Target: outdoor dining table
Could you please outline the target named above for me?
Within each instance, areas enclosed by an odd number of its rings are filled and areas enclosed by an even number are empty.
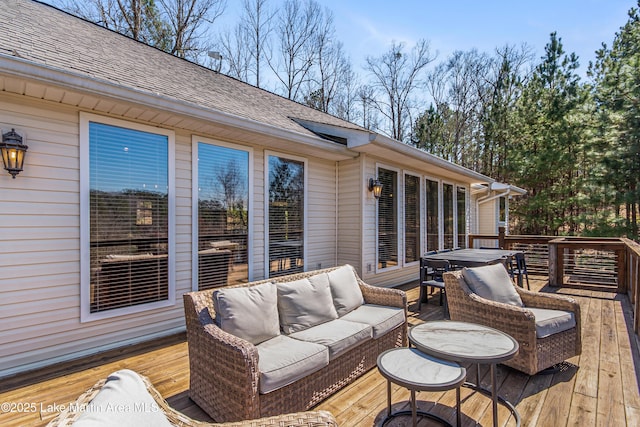
[[[444,260],[448,261],[452,264],[461,266],[470,267],[492,264],[500,262],[505,258],[509,258],[515,256],[515,254],[523,251],[513,250],[491,249],[480,249],[468,248],[466,249],[459,249],[448,251],[439,252],[434,254],[424,255],[422,259],[437,260]]]

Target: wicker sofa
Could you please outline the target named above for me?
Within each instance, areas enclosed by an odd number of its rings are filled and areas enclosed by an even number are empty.
[[[217,421],[234,421],[308,410],[330,395],[353,381],[374,366],[378,355],[386,349],[407,345],[407,295],[400,290],[372,286],[363,282],[350,265],[331,268],[261,280],[219,290],[206,290],[184,294],[184,301],[190,364],[190,398]],[[227,308],[223,314],[215,312],[228,303],[225,299],[233,293],[259,292],[275,293],[277,300],[276,322],[278,331],[270,338],[241,337],[229,332]],[[272,304],[268,308],[252,306],[243,308],[238,318],[243,319],[259,312],[257,320],[267,324],[272,323]],[[315,365],[301,368],[300,361],[295,358],[295,346],[315,346],[319,353],[307,356],[305,360],[314,360]],[[338,315],[320,323],[308,313],[325,308]],[[295,313],[298,304],[302,306],[302,315]],[[329,303],[326,302],[327,282],[329,283]],[[261,326],[247,328],[254,334]],[[354,307],[354,294],[361,300]],[[293,345],[294,351],[284,350]]]
[[[274,426],[309,427],[336,427],[337,423],[332,415],[326,411],[313,411],[294,413],[234,423],[209,423],[194,420],[170,407],[165,400],[146,377],[128,369],[122,369],[98,381],[95,385],[78,397],[76,401],[68,405],[48,423],[47,427],[80,426],[110,426],[125,427],[129,426],[138,427],[150,426],[157,427],[169,426],[190,427],[265,427]]]
[[[576,300],[569,297],[529,291],[513,285],[504,271],[498,271],[506,277],[507,285],[522,302],[522,306],[497,301],[480,296],[478,289],[474,290],[465,278],[465,270],[452,272],[448,272],[443,275],[451,320],[463,321],[481,324],[503,331],[512,336],[519,344],[519,352],[515,357],[503,363],[522,372],[533,375],[581,353],[581,322],[580,307]],[[501,263],[494,266],[480,267],[480,269],[501,269]],[[554,317],[555,313],[559,313],[561,317]]]

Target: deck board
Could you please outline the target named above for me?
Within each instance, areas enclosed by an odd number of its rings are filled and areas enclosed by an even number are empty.
[[[574,296],[581,304],[583,329],[583,355],[569,359],[565,370],[551,375],[528,376],[505,366],[499,366],[498,379],[501,394],[515,404],[522,418],[522,426],[635,426],[640,416],[640,395],[639,391],[640,361],[636,339],[632,332],[632,309],[627,297],[607,290],[580,289],[572,287],[550,288],[542,280],[532,280],[532,289]],[[42,426],[54,416],[55,405],[67,404],[101,378],[118,369],[129,368],[146,375],[174,408],[196,419],[210,421],[206,414],[188,398],[188,351],[184,333],[173,336],[26,373],[0,381],[0,402],[26,403],[35,404],[35,410],[0,414],[0,426]],[[374,368],[353,383],[319,404],[316,408],[331,411],[341,426],[378,426],[386,414],[386,381]],[[489,398],[466,388],[462,390],[462,426],[491,425],[491,403]],[[417,313],[418,288],[413,285],[403,287],[409,293],[409,325],[443,318],[443,310],[438,304],[438,293],[430,295],[428,304],[423,303],[421,312]],[[434,412],[454,423],[455,391],[433,393],[422,392],[417,395],[419,408]],[[393,384],[392,391],[393,410],[408,409],[409,391]],[[499,426],[515,426],[513,418],[507,409],[499,405]],[[489,385],[489,368],[481,367],[481,384]],[[408,421],[400,417],[389,425],[404,425]],[[437,423],[422,419],[418,426],[431,426]],[[467,365],[471,378],[475,382],[475,367]]]

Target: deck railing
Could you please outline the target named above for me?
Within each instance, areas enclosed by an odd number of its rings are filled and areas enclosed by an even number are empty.
[[[640,330],[640,244],[625,238],[590,238],[547,236],[506,235],[501,227],[499,235],[469,235],[469,247],[500,247],[506,249],[518,249],[524,251],[528,270],[530,274],[549,277],[550,286],[567,286],[614,291],[628,296],[634,308],[634,331],[637,335]]]

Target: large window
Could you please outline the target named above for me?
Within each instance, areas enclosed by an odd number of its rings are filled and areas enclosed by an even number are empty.
[[[269,277],[283,275],[304,270],[304,247],[305,165],[303,161],[289,159],[274,155],[268,155],[268,246],[267,244]]]
[[[383,186],[381,196],[378,201],[378,212],[377,216],[378,232],[378,268],[381,269],[398,265],[398,216],[397,212],[398,208],[397,200],[398,188],[398,173],[384,168],[378,168],[378,178]]]
[[[197,267],[198,289],[206,289],[225,285],[245,282],[249,280],[248,262],[249,234],[249,192],[250,178],[249,151],[203,142],[197,143],[197,205],[198,209],[197,228]]]
[[[426,251],[439,250],[439,185],[438,181],[426,179],[426,198],[425,196],[426,204]]]
[[[466,197],[466,189],[463,187],[456,187],[457,201],[457,232],[458,236],[457,243],[457,247],[462,248],[466,248],[467,244],[467,220]]]
[[[444,249],[451,249],[455,248],[454,241],[455,236],[454,233],[454,196],[453,185],[444,183],[443,186],[443,225]]]
[[[108,119],[91,120],[92,115],[83,115],[81,134],[81,155],[82,253],[83,300],[82,311],[84,320],[102,317],[96,314],[108,312],[112,315],[165,305],[173,301],[173,178],[172,167],[173,135],[154,128],[128,125],[127,123]]]
[[[420,178],[412,175],[405,175],[405,214],[405,263],[418,261],[420,258]]]

